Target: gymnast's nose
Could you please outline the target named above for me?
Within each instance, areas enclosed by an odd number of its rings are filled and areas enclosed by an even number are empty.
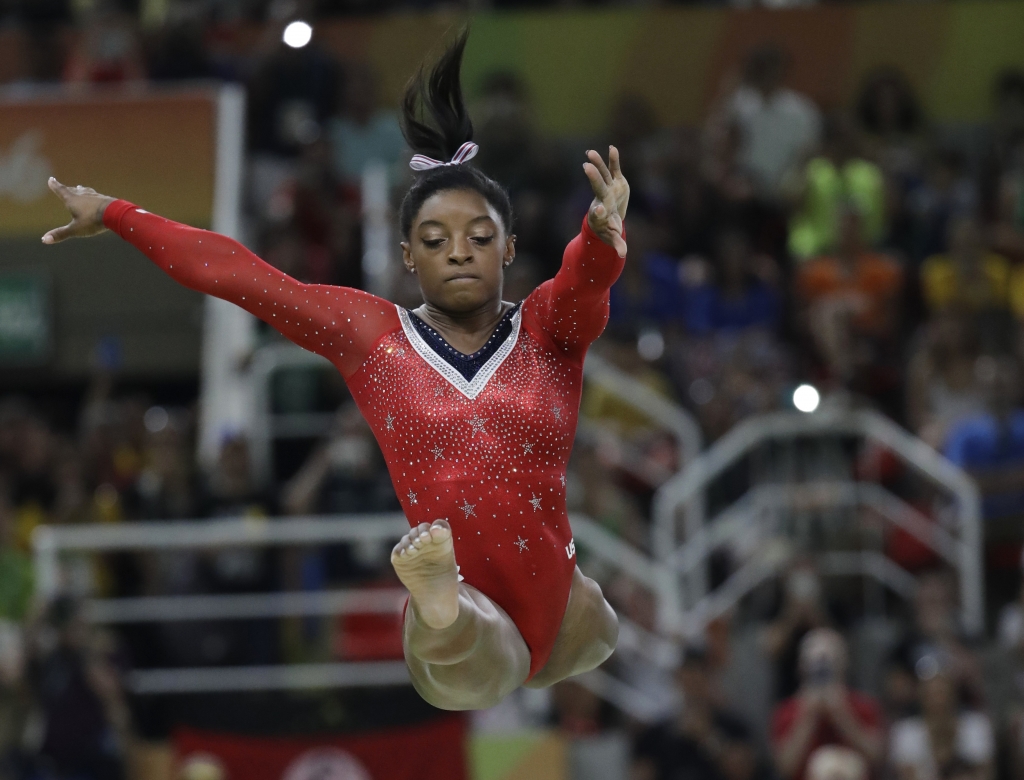
[[[457,265],[463,265],[473,259],[473,250],[470,241],[465,237],[458,237],[452,243],[452,249],[449,257],[449,261]]]

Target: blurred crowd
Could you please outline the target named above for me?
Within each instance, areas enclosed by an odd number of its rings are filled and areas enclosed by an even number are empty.
[[[687,645],[670,676],[624,646],[615,672],[646,694],[658,725],[640,724],[572,681],[507,716],[556,725],[575,740],[624,729],[632,780],[979,780],[1024,778],[1024,598],[1010,598],[1019,584],[1020,517],[1024,504],[1024,410],[1020,393],[1024,324],[1024,71],[1006,70],[993,82],[991,121],[970,129],[932,124],[906,75],[890,67],[868,73],[852,105],[822,107],[787,84],[788,52],[769,44],[750,52],[741,70],[729,76],[700,126],[666,127],[642,96],[622,94],[599,138],[551,138],[538,131],[528,87],[514,72],[492,72],[471,97],[481,168],[509,188],[516,214],[517,258],[506,277],[506,299],[519,300],[554,271],[591,198],[578,166],[585,145],[618,145],[632,189],[628,226],[630,261],[612,293],[610,326],[595,351],[611,364],[692,412],[708,442],[753,414],[791,408],[794,387],[808,381],[825,396],[882,411],[976,477],[983,494],[986,528],[1010,583],[992,596],[990,641],[965,638],[958,621],[956,582],[906,534],[889,539],[888,554],[918,578],[916,601],[896,609],[882,639],[810,564],[802,561]],[[227,548],[204,553],[84,556],[67,565],[66,597],[44,606],[34,603],[30,534],[41,524],[109,523],[395,511],[398,505],[371,432],[338,385],[329,393],[337,410],[330,433],[276,456],[270,479],[256,474],[251,442],[242,434],[224,434],[216,464],[200,469],[195,454],[195,405],[155,403],[153,392],[125,390],[111,372],[99,369],[79,404],[61,414],[24,396],[0,398],[0,779],[104,780],[124,777],[131,744],[166,738],[176,715],[127,695],[120,683],[128,669],[401,657],[398,623],[370,615],[339,621],[213,621],[100,630],[84,621],[78,597],[314,590],[330,585],[389,586],[388,550],[374,543],[271,552]],[[210,19],[232,19],[230,9],[283,20],[300,8],[289,3],[69,3],[35,0],[0,5],[35,35],[26,80],[98,83],[213,78],[242,82],[249,94],[247,214],[251,243],[268,262],[307,282],[375,287],[399,303],[416,306],[418,291],[408,275],[369,276],[363,266],[368,181],[399,197],[410,179],[394,107],[381,105],[370,65],[339,62],[316,43],[291,49],[274,36],[251,57],[232,56]],[[676,443],[614,397],[590,386],[567,486],[570,506],[641,549],[647,549],[653,491],[679,467]],[[609,573],[602,583],[615,606],[637,631],[654,632],[654,598],[635,583]],[[894,484],[902,478],[881,453],[868,453],[857,465]],[[159,13],[165,23],[140,28],[136,14]],[[85,26],[72,39],[64,35],[76,12]],[[728,503],[728,484],[713,501]]]

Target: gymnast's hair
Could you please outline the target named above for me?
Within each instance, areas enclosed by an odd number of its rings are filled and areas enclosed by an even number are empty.
[[[426,75],[422,68],[406,89],[401,106],[401,128],[407,143],[414,153],[444,161],[453,159],[463,145],[473,139],[473,126],[466,109],[461,87],[460,70],[469,32],[467,27],[447,49]],[[508,193],[501,185],[468,163],[438,166],[420,173],[403,200],[400,209],[400,226],[403,237],[408,238],[416,215],[426,200],[440,191],[467,190],[479,193],[498,213],[506,233],[510,233],[512,225],[512,208]]]

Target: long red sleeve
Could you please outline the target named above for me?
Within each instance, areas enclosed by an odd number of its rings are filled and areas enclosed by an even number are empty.
[[[151,261],[185,287],[232,302],[268,323],[291,341],[332,361],[346,379],[356,372],[381,336],[399,325],[394,305],[363,291],[343,287],[304,284],[270,266],[239,243],[216,233],[197,229],[151,214],[126,201],[118,200],[108,206],[104,215],[104,225],[146,254]]]
[[[588,221],[584,218],[581,233],[567,245],[561,266],[555,277],[540,286],[527,298],[531,305],[524,307],[524,316],[529,317],[568,357],[581,362],[589,345],[599,337],[606,326],[609,314],[609,292],[624,267],[625,259],[620,257],[615,249],[601,240],[590,228]]]

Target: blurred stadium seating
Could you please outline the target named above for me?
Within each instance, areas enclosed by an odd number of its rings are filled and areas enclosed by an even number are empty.
[[[1021,392],[1024,327],[1024,4],[1012,1],[627,3],[389,0],[0,0],[0,780],[827,780],[1022,780],[1024,776],[1024,399]],[[426,706],[408,684],[401,656],[402,592],[387,557],[405,522],[375,441],[333,369],[232,307],[202,301],[112,237],[44,249],[37,237],[64,217],[44,186],[48,174],[135,201],[153,212],[238,237],[278,268],[307,282],[360,286],[412,307],[419,293],[397,261],[393,208],[411,179],[394,108],[407,78],[470,11],[474,26],[464,69],[483,169],[508,187],[515,207],[518,257],[506,276],[506,298],[516,301],[553,274],[590,198],[578,166],[585,148],[617,144],[631,185],[628,265],[612,293],[610,325],[588,358],[581,422],[566,484],[581,568],[599,581],[623,622],[619,649],[603,668],[545,691],[520,690],[494,710],[455,717]]]

